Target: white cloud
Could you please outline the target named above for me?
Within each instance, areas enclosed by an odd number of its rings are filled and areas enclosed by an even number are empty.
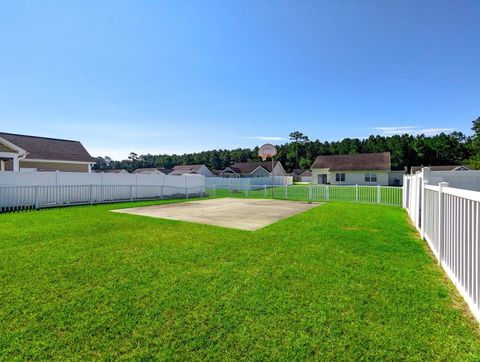
[[[376,131],[379,134],[383,136],[389,136],[401,134],[411,134],[415,135],[420,134],[424,134],[428,136],[436,135],[443,132],[447,133],[456,130],[453,128],[422,128],[418,126],[388,126],[384,127],[374,127],[368,129]]]

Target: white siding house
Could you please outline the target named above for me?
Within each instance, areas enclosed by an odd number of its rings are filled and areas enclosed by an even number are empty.
[[[246,178],[259,177],[282,176],[288,176],[284,169],[280,161],[275,161],[272,173],[272,161],[263,161],[261,162],[249,162],[235,163],[218,174],[221,177],[229,177]]]
[[[395,185],[395,180],[401,180],[402,178],[398,176],[406,171],[391,171],[390,156],[389,152],[383,153],[362,154],[344,155],[336,155],[318,156],[312,166],[312,183],[317,184],[348,185],[380,185],[384,186],[391,185]],[[397,186],[402,185],[398,182]]]

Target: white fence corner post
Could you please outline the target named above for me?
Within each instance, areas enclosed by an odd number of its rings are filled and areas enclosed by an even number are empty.
[[[285,183],[285,199],[288,199],[288,187]]]
[[[34,188],[35,208],[37,211],[39,208],[39,189],[38,184],[35,184]]]
[[[264,188],[264,198],[267,198],[267,186],[265,183]]]
[[[357,183],[355,186],[355,201],[358,202],[359,200],[359,187]]]
[[[133,198],[133,185],[130,185],[130,198],[129,196],[130,200],[131,202]]]
[[[187,199],[189,198],[189,191],[188,187],[185,187],[186,200]]]
[[[327,183],[326,188],[326,200],[329,200],[329,186]]]
[[[162,200],[164,199],[164,186],[162,183],[161,188],[160,192],[162,194],[160,195]]]
[[[381,202],[381,187],[379,183],[377,186],[377,204],[380,204]]]
[[[444,195],[443,188],[449,186],[449,182],[439,182],[439,191],[438,195],[439,197],[438,208],[439,206],[438,215],[438,243],[439,247],[438,256],[439,254],[438,260],[438,264],[441,265],[444,258],[444,251],[445,235],[444,230],[445,232],[444,223]]]
[[[312,200],[312,186],[310,183],[308,186],[308,199],[310,203]]]

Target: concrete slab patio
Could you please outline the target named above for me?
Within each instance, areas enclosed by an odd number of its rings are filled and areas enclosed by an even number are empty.
[[[311,203],[277,200],[257,199],[219,198],[219,199],[200,200],[170,204],[112,210],[115,212],[192,222],[253,231],[264,227],[283,219],[311,209],[320,205],[319,203]]]

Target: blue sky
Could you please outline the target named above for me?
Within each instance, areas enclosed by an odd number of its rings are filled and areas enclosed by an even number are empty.
[[[258,1],[21,1],[0,1],[0,130],[4,131],[81,140],[92,154],[125,158],[131,150],[140,153],[179,153],[218,148],[252,147],[268,141],[283,142],[291,131],[298,130],[321,140],[336,140],[346,137],[364,137],[370,134],[416,133],[458,130],[470,134],[471,121],[480,115],[480,28],[478,24],[480,1],[319,1]]]

